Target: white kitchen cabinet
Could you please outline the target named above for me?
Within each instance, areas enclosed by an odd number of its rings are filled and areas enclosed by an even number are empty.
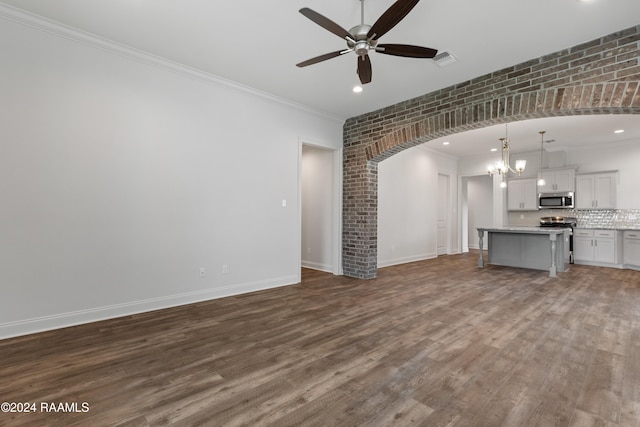
[[[616,209],[616,200],[618,172],[605,172],[607,173],[584,174],[576,175],[576,209]]]
[[[574,229],[573,244],[573,248],[574,262],[579,263],[582,261],[592,261],[594,257],[593,238],[592,236],[577,235]]]
[[[564,169],[560,170],[542,170],[538,176],[545,180],[545,185],[537,187],[539,192],[562,192],[575,191],[575,169]]]
[[[528,211],[537,210],[537,200],[536,179],[513,179],[508,181],[507,192],[507,206],[509,211]]]
[[[578,264],[589,264],[603,266],[617,266],[619,255],[622,251],[620,244],[619,232],[615,230],[581,229],[575,229],[573,235],[574,261]]]
[[[640,270],[640,231],[634,231],[628,230],[624,232],[624,243],[623,248],[624,266],[633,269]]]

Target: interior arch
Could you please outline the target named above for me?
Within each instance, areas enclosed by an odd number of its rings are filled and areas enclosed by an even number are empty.
[[[344,126],[343,197],[343,267],[345,275],[361,278],[375,278],[377,273],[377,166],[379,162],[406,149],[440,137],[492,125],[536,118],[560,116],[615,114],[640,114],[640,70],[638,66],[640,27],[635,27],[589,43],[529,61],[393,106],[348,120]],[[604,66],[601,58],[615,58],[623,45],[627,52],[636,50],[636,61],[622,61],[613,65]],[[559,78],[558,68],[561,63],[565,65]],[[597,55],[593,54],[596,45],[599,49]],[[574,63],[571,58],[583,58]]]

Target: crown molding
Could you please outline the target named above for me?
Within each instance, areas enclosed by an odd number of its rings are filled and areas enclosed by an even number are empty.
[[[260,90],[162,57],[109,39],[32,13],[0,2],[0,18],[79,43],[150,66],[177,73],[211,84],[222,85],[228,87],[263,98],[316,115],[332,120],[344,123],[346,119],[327,112],[315,109],[310,107]]]
[[[460,160],[460,157],[458,157],[449,153],[446,153],[433,148],[426,145],[426,143],[422,143],[416,146],[417,147],[422,150],[430,153],[435,154],[444,158],[452,160]]]

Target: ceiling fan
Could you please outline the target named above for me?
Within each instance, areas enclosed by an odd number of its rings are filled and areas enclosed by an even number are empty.
[[[383,54],[406,57],[421,58],[432,58],[437,54],[437,50],[425,47],[402,44],[378,44],[378,39],[385,34],[401,21],[415,6],[420,0],[398,0],[385,11],[372,26],[364,23],[364,0],[361,0],[361,24],[354,27],[348,31],[324,16],[308,8],[303,8],[298,11],[317,24],[341,38],[346,40],[348,48],[315,57],[297,64],[298,67],[304,67],[352,52],[358,54],[357,73],[362,84],[371,83],[372,75],[371,61],[368,54],[370,50]]]

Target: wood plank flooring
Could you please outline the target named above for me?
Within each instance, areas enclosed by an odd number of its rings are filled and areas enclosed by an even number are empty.
[[[573,265],[569,271],[552,280],[546,272],[493,266],[478,270],[476,252],[380,269],[377,280],[363,281],[304,269],[302,284],[0,341],[0,402],[36,402],[38,413],[0,413],[1,426],[197,426],[479,426],[640,426],[640,272]],[[88,402],[88,412],[41,412],[40,403]]]

